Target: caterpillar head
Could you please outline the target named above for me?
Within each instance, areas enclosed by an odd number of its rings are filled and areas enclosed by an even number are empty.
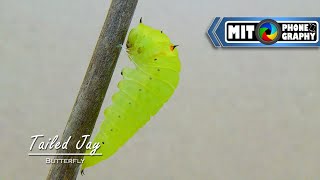
[[[161,31],[153,28],[144,24],[140,21],[139,25],[132,29],[129,34],[128,39],[126,43],[127,51],[131,60],[138,64],[147,63],[155,57],[159,55],[164,56],[177,56],[177,50],[176,46],[170,40],[168,36]]]

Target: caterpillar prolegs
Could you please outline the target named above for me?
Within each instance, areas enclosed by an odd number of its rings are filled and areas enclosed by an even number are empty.
[[[119,91],[112,96],[112,104],[104,110],[105,119],[102,124],[98,133],[94,138],[93,143],[99,142],[101,146],[96,153],[102,153],[102,156],[86,156],[81,168],[82,170],[98,163],[106,159],[112,155],[142,127],[149,121],[151,116],[155,115],[163,105],[171,96],[178,85],[180,69],[180,63],[177,48],[163,32],[155,29],[140,22],[138,26],[134,28],[130,31],[126,45],[129,58],[134,64],[136,68],[124,68],[121,73],[123,78],[118,84]]]

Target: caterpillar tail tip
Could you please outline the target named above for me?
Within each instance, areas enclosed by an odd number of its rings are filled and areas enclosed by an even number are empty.
[[[83,168],[81,171],[81,175],[84,176],[85,175],[84,170]]]

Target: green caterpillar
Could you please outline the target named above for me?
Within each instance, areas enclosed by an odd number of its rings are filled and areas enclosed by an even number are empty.
[[[83,173],[84,169],[94,165],[110,157],[142,127],[149,121],[151,116],[155,115],[163,105],[171,96],[178,85],[180,69],[181,68],[176,45],[173,45],[167,35],[162,32],[144,24],[140,20],[140,24],[130,31],[126,45],[129,58],[135,64],[135,68],[124,68],[121,73],[123,78],[118,85],[119,91],[112,96],[112,104],[104,111],[105,119],[102,124],[98,133],[94,138],[93,143],[99,142],[101,146],[96,153],[102,153],[102,156],[86,156],[81,168]]]

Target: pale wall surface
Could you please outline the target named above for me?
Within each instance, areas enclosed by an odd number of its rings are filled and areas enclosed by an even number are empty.
[[[210,179],[221,180],[310,180],[320,179],[320,130],[319,112],[320,100],[320,54],[318,49],[214,49],[205,33],[213,18],[219,16],[319,16],[319,0],[304,0],[264,1],[260,0],[228,1],[181,1],[164,0],[160,1],[140,1],[131,25],[136,26],[140,17],[144,18],[145,23],[163,30],[178,44],[183,67],[181,75],[181,83],[173,97],[157,115],[112,158],[86,171],[86,175],[78,179],[103,179],[122,180],[126,179],[181,180]],[[28,157],[27,153],[31,142],[30,136],[36,134],[45,134],[47,138],[62,133],[88,64],[110,2],[81,0],[65,1],[32,0],[26,1],[0,0],[0,133],[1,137],[0,160],[0,179],[45,179],[49,168],[44,157]],[[103,106],[104,109],[110,102],[111,95],[117,90],[116,85],[120,78],[120,69],[130,64],[124,52],[122,52]],[[97,128],[103,119],[102,112],[99,117]]]

